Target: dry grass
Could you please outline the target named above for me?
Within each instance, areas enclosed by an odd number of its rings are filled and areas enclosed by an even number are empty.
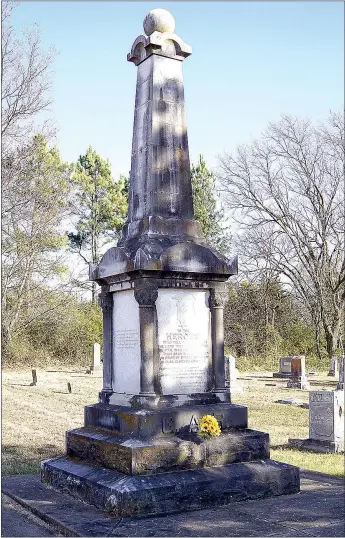
[[[83,425],[83,419],[84,405],[98,402],[98,393],[102,387],[102,373],[97,373],[90,375],[86,374],[86,369],[80,370],[66,368],[59,371],[53,370],[37,370],[38,384],[34,387],[29,386],[32,380],[31,372],[3,372],[2,377],[2,474],[15,474],[37,472],[41,460],[63,454],[65,450],[65,431]],[[71,395],[67,389],[67,382],[71,383],[72,391]]]
[[[35,388],[30,386],[32,380],[30,371],[24,372],[5,371],[2,375],[2,442],[3,446],[2,475],[11,474],[39,472],[39,461],[65,453],[65,431],[83,425],[83,415],[84,405],[98,402],[98,393],[102,387],[102,374],[86,375],[86,368],[82,370],[64,368],[60,370],[52,368],[51,370],[37,370],[38,384]],[[284,389],[286,381],[272,378],[272,373],[240,374],[245,391],[232,397],[234,402],[248,406],[249,428],[269,432],[271,441],[271,458],[337,476],[344,476],[344,463],[343,456],[339,454],[315,454],[281,447],[286,445],[288,438],[308,438],[308,429],[309,411],[295,406],[273,403],[278,399],[295,398],[303,402],[308,402],[308,391]],[[310,378],[312,389],[334,389],[336,385],[334,378],[328,378],[325,373]],[[68,380],[72,385],[72,393],[68,394],[67,385]],[[266,383],[275,383],[275,386],[267,386]]]
[[[272,373],[268,372],[253,373],[239,374],[240,381],[245,389],[243,393],[234,395],[232,402],[248,406],[249,428],[268,432],[270,436],[271,450],[271,458],[280,461],[296,465],[302,468],[318,471],[337,476],[344,476],[344,456],[340,454],[320,454],[289,448],[287,444],[289,438],[297,438],[304,439],[309,437],[309,410],[292,405],[274,403],[279,399],[295,399],[306,404],[309,400],[309,391],[286,389],[287,380],[272,377]],[[326,371],[309,378],[311,390],[332,390],[336,388],[337,381],[333,378],[328,377]]]

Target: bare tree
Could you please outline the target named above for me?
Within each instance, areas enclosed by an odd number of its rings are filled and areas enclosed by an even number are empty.
[[[17,4],[16,2],[2,2],[2,27],[1,98],[2,116],[1,129],[3,145],[3,151],[16,145],[32,133],[34,119],[37,119],[38,114],[48,109],[52,101],[50,95],[52,79],[52,73],[51,69],[55,54],[53,48],[47,53],[42,52],[40,37],[40,33],[36,25],[24,33],[20,39],[16,37],[11,21],[11,15]]]
[[[286,116],[277,124],[271,124],[261,140],[250,145],[238,148],[236,156],[225,154],[220,160],[219,180],[224,201],[238,222],[242,261],[250,272],[258,272],[269,269],[289,283],[299,298],[307,307],[316,327],[323,326],[329,357],[334,354],[340,339],[343,325],[345,296],[344,221],[344,121],[341,113],[331,113],[326,123],[316,128],[308,121]]]

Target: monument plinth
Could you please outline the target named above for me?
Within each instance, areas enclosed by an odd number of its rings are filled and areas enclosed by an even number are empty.
[[[42,463],[42,479],[53,486],[70,492],[115,515],[152,514],[206,506],[237,499],[299,492],[299,470],[295,467],[269,461],[269,439],[267,434],[247,429],[247,407],[233,404],[225,375],[223,309],[228,296],[226,282],[230,276],[237,273],[237,257],[229,260],[206,244],[200,225],[194,218],[187,131],[185,117],[182,63],[191,53],[191,47],[174,33],[175,23],[170,13],[159,9],[150,12],[144,22],[145,34],[135,40],[127,59],[137,67],[137,79],[130,178],[128,223],[124,226],[118,246],[108,249],[98,265],[90,266],[90,279],[101,285],[100,304],[103,310],[103,386],[98,403],[85,407],[85,426],[67,433],[67,456]],[[219,438],[205,441],[198,436],[200,419],[206,414],[215,415],[223,431]]]

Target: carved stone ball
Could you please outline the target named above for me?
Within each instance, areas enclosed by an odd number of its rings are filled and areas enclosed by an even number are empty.
[[[172,15],[167,10],[158,8],[150,11],[146,16],[143,23],[143,27],[146,35],[149,36],[154,32],[157,31],[162,33],[167,32],[174,32],[175,28],[175,21]]]

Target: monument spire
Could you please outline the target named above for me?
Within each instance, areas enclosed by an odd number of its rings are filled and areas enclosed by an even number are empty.
[[[145,18],[143,25],[146,36],[140,35],[134,42],[127,59],[137,65],[137,79],[132,148],[129,205],[129,222],[153,215],[166,218],[194,219],[188,143],[184,104],[184,89],[182,69],[182,61],[191,54],[191,47],[185,43],[174,33],[175,21],[171,14],[163,9],[153,9]]]
[[[185,272],[195,272],[228,276],[237,273],[237,257],[230,261],[207,244],[202,232],[200,223],[194,217],[191,175],[184,98],[184,88],[182,66],[184,59],[191,55],[193,49],[175,33],[175,22],[173,16],[165,9],[154,9],[146,15],[143,25],[145,35],[138,35],[126,59],[137,67],[137,74],[131,161],[128,219],[122,230],[122,235],[117,247],[108,250],[99,264],[90,267],[90,278],[102,285],[111,281],[115,275],[138,270]]]

